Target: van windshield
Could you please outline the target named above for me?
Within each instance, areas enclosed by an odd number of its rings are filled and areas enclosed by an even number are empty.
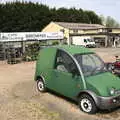
[[[79,54],[75,54],[74,56],[75,58],[78,62],[83,72],[84,76],[88,76],[103,72],[107,71],[106,70],[104,63],[101,59],[100,57],[95,54],[85,54],[83,55]]]

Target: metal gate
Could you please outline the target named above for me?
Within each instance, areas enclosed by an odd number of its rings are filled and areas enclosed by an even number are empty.
[[[6,54],[5,47],[4,43],[0,43],[0,64],[5,64],[6,62]]]
[[[0,45],[0,64],[14,64],[20,61],[21,59],[21,54],[19,46],[18,48],[16,48],[14,47],[14,43],[8,43],[10,42],[4,43],[6,42],[1,42]]]

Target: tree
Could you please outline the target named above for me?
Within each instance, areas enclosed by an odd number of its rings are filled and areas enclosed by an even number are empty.
[[[106,27],[120,27],[120,25],[116,20],[109,16],[106,18]]]
[[[102,24],[106,26],[107,27],[118,27],[116,28],[120,27],[120,24],[113,18],[109,16],[108,17],[104,17],[102,14],[100,17],[102,21]]]
[[[53,8],[49,8],[49,6],[37,3],[27,2],[23,2],[18,1],[14,2],[8,2],[5,4],[0,3],[0,31],[3,32],[17,32],[24,31],[28,32],[37,31],[41,31],[48,23],[52,21],[63,22],[67,22],[84,23],[90,23],[101,24],[101,22],[98,15],[96,14],[92,11],[87,11],[87,12],[81,9],[71,8],[58,8],[60,9]]]
[[[102,15],[100,15],[100,18],[103,25],[106,26],[106,21],[104,16]]]
[[[99,24],[102,24],[102,21],[100,17],[96,14],[94,13],[96,12],[90,11],[86,11],[84,12],[88,15],[89,21],[91,24],[97,24],[95,23]]]

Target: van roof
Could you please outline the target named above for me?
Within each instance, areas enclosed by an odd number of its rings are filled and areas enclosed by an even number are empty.
[[[57,46],[57,48],[62,49],[73,55],[74,54],[82,54],[95,53],[89,49],[82,46],[72,45],[59,45],[61,46]]]

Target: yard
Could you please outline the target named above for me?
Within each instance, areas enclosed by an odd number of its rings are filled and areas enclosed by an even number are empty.
[[[27,63],[23,63],[12,65],[11,65],[0,63],[0,120],[79,120],[77,119],[86,120],[99,120],[103,119],[104,120],[109,119],[113,120],[114,119],[119,120],[120,118],[120,109],[117,109],[112,112],[105,111],[103,112],[98,113],[95,115],[88,115],[80,111],[77,105],[73,102],[50,92],[44,93],[39,93],[36,89],[36,84],[33,79],[34,79],[35,66],[35,62],[25,62]],[[107,62],[114,61],[115,59],[114,55],[120,55],[120,48],[115,48],[117,49],[111,48],[95,48],[97,49],[93,49],[96,53],[100,55],[106,63]]]

